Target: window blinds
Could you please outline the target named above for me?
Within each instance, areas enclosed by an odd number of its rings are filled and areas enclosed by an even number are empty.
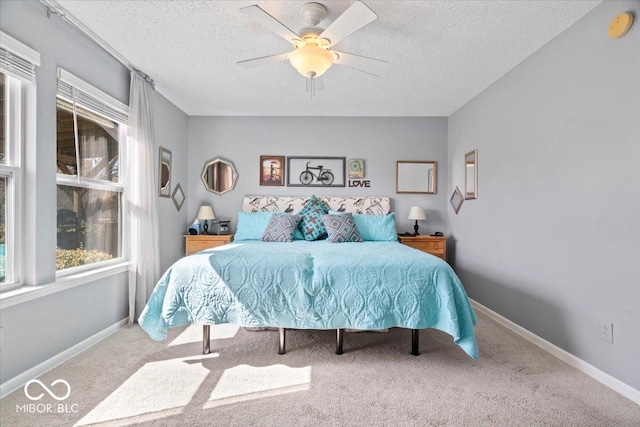
[[[129,107],[107,94],[97,89],[76,76],[61,68],[58,69],[57,96],[69,102],[74,102],[78,105],[92,112],[103,116],[109,119],[126,125],[128,121]]]
[[[7,74],[27,82],[35,82],[36,66],[40,66],[40,56],[37,52],[0,30],[0,70]]]

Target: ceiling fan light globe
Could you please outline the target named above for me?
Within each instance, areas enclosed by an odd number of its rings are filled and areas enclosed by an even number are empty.
[[[288,56],[290,63],[299,73],[305,77],[312,75],[315,77],[321,76],[324,72],[330,68],[334,61],[334,57],[331,52],[316,45],[312,44],[307,44],[304,47],[297,49]]]

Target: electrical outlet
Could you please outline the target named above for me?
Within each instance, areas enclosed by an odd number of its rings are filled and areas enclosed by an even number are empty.
[[[613,324],[611,323],[605,322],[601,324],[600,328],[600,335],[601,339],[612,344],[613,344]]]

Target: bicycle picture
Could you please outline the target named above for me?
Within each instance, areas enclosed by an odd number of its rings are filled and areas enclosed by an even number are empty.
[[[310,157],[287,157],[287,186],[312,187],[342,187],[346,186],[347,169],[346,166],[346,158],[342,157]]]
[[[266,181],[269,182],[275,182],[280,180],[280,175],[276,174],[279,169],[278,164],[275,162],[271,162],[270,166],[270,170],[268,175],[266,175]]]
[[[300,175],[300,182],[305,185],[312,184],[314,177],[318,183],[319,182],[325,185],[331,185],[334,180],[334,176],[332,172],[328,169],[323,169],[323,165],[315,166],[308,166],[312,162],[310,161],[306,163],[306,169]],[[312,170],[318,170],[317,174],[313,173]]]

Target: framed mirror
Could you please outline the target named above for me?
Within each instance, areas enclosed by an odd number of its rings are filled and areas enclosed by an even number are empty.
[[[220,195],[232,190],[236,183],[238,176],[234,163],[220,158],[215,159],[210,161],[205,164],[201,177],[206,189],[215,194]]]
[[[477,166],[478,154],[477,149],[472,151],[465,154],[465,199],[477,199],[477,175],[478,177]]]
[[[158,193],[159,197],[164,197],[169,198],[171,195],[171,185],[172,163],[172,155],[171,151],[167,150],[160,146],[159,153],[159,186]]]
[[[437,190],[437,162],[433,161],[396,161],[396,193],[429,194],[436,194]]]

